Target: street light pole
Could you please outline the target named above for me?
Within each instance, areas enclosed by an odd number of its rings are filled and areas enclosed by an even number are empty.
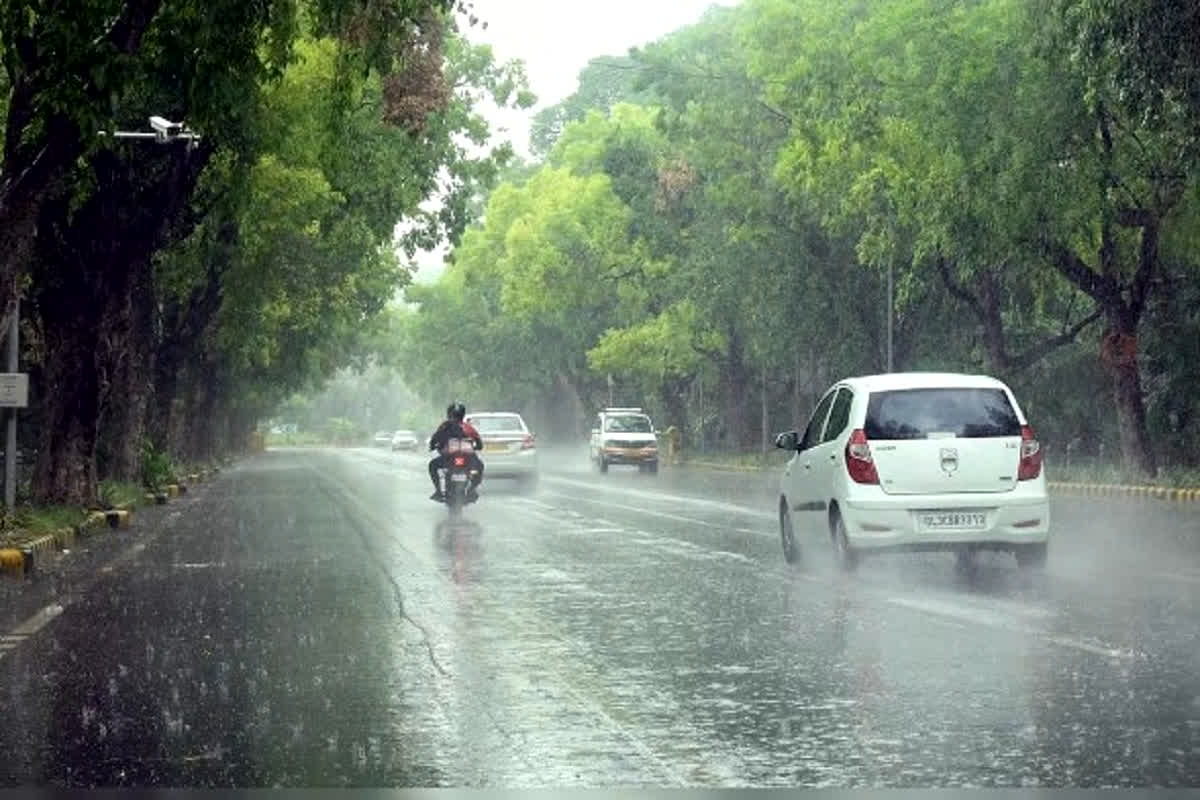
[[[894,313],[894,291],[893,268],[893,260],[889,258],[887,274],[887,373],[894,372],[894,341],[893,337]]]
[[[15,507],[17,459],[17,408],[13,407],[9,409],[5,451],[5,503],[7,511],[12,512]],[[17,373],[19,357],[19,333],[20,301],[18,296],[14,303],[11,316],[9,320],[7,366],[8,373]]]

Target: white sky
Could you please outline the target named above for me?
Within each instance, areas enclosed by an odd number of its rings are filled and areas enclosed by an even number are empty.
[[[528,138],[531,119],[538,110],[561,101],[575,91],[578,74],[591,58],[601,55],[623,55],[632,47],[650,42],[678,28],[694,22],[712,5],[733,5],[738,0],[475,0],[474,13],[488,25],[485,31],[481,24],[465,31],[472,42],[491,44],[498,62],[519,59],[525,62],[531,90],[537,95],[538,103],[527,112],[503,112],[493,109],[485,114],[496,130],[512,141],[518,153],[528,158]],[[430,280],[441,271],[442,252],[419,255],[417,280]]]

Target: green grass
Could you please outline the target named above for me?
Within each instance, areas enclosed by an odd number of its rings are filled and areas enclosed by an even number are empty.
[[[141,504],[146,490],[140,485],[134,482],[110,481],[101,481],[99,489],[99,499],[102,506],[115,508],[122,507],[133,507]]]
[[[35,539],[47,534],[53,533],[65,527],[73,527],[85,521],[87,514],[80,508],[64,506],[56,506],[37,508],[27,506],[18,508],[13,515],[4,515],[0,535],[0,543],[11,546]]]
[[[1160,468],[1159,475],[1151,478],[1125,471],[1119,465],[1094,463],[1095,462],[1066,464],[1047,461],[1046,470],[1048,479],[1055,482],[1144,486],[1158,486],[1170,488],[1200,488],[1200,469],[1185,467],[1168,466]]]
[[[767,469],[782,466],[787,463],[788,455],[784,452],[773,448],[765,453],[757,451],[749,452],[711,452],[683,451],[682,463],[695,462],[703,464],[713,464],[746,469],[751,468],[758,468]]]

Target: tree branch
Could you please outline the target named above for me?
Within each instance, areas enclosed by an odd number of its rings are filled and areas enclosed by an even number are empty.
[[[1129,310],[1135,320],[1139,319],[1145,307],[1151,283],[1157,268],[1159,257],[1158,252],[1159,234],[1157,221],[1149,217],[1143,225],[1138,267],[1131,285]]]
[[[983,310],[978,298],[958,282],[953,275],[948,262],[940,253],[936,258],[936,266],[943,282],[950,294],[970,307],[974,313],[982,318]]]
[[[1010,359],[1010,365],[1015,370],[1023,370],[1038,362],[1056,349],[1072,342],[1077,336],[1081,332],[1101,317],[1103,313],[1102,309],[1096,308],[1091,314],[1075,323],[1058,335],[1046,339],[1034,345],[1025,351]]]
[[[1121,225],[1125,227],[1145,227],[1154,223],[1154,217],[1147,209],[1140,208],[1126,208],[1118,209],[1116,213],[1116,221]]]
[[[1115,280],[1109,276],[1099,274],[1078,257],[1073,251],[1058,242],[1047,241],[1042,243],[1042,249],[1052,265],[1070,282],[1101,305],[1112,306],[1120,303],[1120,295],[1119,288]]]
[[[113,46],[123,54],[130,54],[138,49],[142,37],[160,8],[164,0],[126,0],[120,15],[113,23],[102,39]]]

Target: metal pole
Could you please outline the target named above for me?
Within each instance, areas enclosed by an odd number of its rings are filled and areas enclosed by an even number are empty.
[[[893,372],[894,367],[893,330],[894,308],[894,295],[893,264],[891,259],[889,259],[887,277],[887,373]]]
[[[15,506],[17,455],[17,408],[9,408],[9,414],[5,452],[5,498],[6,508],[11,512]],[[12,374],[18,372],[19,350],[19,332],[20,300],[16,299],[9,325],[7,371]]]

